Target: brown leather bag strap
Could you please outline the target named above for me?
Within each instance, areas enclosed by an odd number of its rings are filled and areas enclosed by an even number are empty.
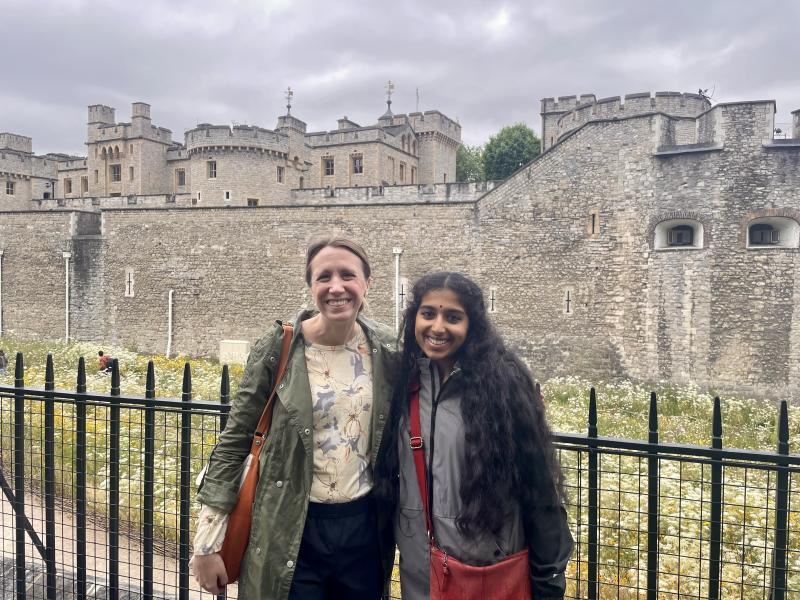
[[[263,440],[269,432],[271,424],[274,404],[278,387],[285,373],[289,357],[289,350],[293,337],[293,326],[289,324],[283,324],[283,335],[280,355],[272,390],[258,423],[255,431],[251,448],[251,454],[257,459],[263,446]]]

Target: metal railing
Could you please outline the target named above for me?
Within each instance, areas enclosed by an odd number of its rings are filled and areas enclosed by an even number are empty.
[[[230,391],[227,367],[222,372],[219,403],[192,400],[191,372],[186,364],[181,399],[157,399],[153,363],[148,364],[144,397],[121,397],[118,364],[113,361],[109,394],[87,394],[85,361],[78,364],[76,392],[55,390],[52,359],[48,357],[44,389],[25,388],[23,357],[17,354],[14,386],[0,386],[0,466],[2,545],[0,584],[3,598],[203,598],[189,571],[195,479],[226,421]],[[556,433],[556,443],[567,484],[569,518],[577,547],[567,573],[567,598],[681,598],[725,599],[736,598],[790,599],[800,593],[800,531],[789,525],[800,521],[791,500],[797,496],[800,456],[789,454],[789,420],[785,401],[779,409],[776,453],[723,448],[721,402],[715,397],[710,447],[659,442],[657,396],[651,394],[648,441],[641,441],[598,436],[596,393],[591,389],[587,435]],[[236,586],[228,586],[227,598],[236,598]],[[399,598],[399,586],[394,582],[393,593]]]

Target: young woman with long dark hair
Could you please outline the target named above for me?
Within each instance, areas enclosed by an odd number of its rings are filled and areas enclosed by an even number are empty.
[[[395,513],[395,539],[399,549],[402,596],[404,600],[427,599],[432,592],[430,548],[420,482],[416,471],[413,447],[423,448],[432,534],[440,552],[470,566],[491,566],[528,550],[530,590],[502,597],[563,598],[565,586],[564,571],[574,546],[563,507],[563,484],[542,402],[535,394],[533,379],[523,362],[505,346],[488,317],[481,288],[459,273],[439,272],[423,276],[414,286],[402,329],[403,357],[398,381],[410,384],[396,386],[390,421],[378,472],[378,494]],[[415,441],[411,431],[410,390],[416,390],[421,437]],[[484,597],[493,598],[491,590]]]

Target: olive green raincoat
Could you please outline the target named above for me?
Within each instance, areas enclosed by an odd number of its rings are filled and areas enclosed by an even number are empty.
[[[296,320],[286,373],[278,388],[271,429],[260,457],[260,478],[256,493],[250,541],[244,558],[239,584],[239,599],[283,600],[288,597],[306,518],[313,472],[313,438],[312,401],[300,331],[300,323],[314,314],[305,310]],[[197,495],[198,502],[230,512],[234,507],[244,460],[249,452],[252,436],[270,390],[278,363],[283,329],[278,321],[253,347],[224,431],[211,455],[208,469]],[[398,357],[395,337],[389,328],[359,316],[358,321],[365,333],[373,354],[373,399],[370,454],[373,467],[378,454],[388,416]],[[379,515],[379,531],[385,580],[390,576],[394,554],[391,515]]]

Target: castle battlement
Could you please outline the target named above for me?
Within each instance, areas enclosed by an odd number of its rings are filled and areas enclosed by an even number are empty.
[[[430,110],[423,113],[418,112],[393,116],[393,124],[403,124],[407,122],[412,126],[416,133],[435,132],[439,132],[452,139],[459,142],[461,141],[461,128],[460,124],[446,116],[438,110]]]
[[[7,133],[0,133],[0,150],[11,150],[19,152],[31,154],[32,152],[32,138],[16,134],[5,132]]]
[[[583,94],[579,97],[575,96],[562,96],[556,101],[551,98],[546,98],[541,101],[543,128],[542,138],[546,149],[553,145],[560,137],[590,121],[597,120],[629,117],[641,114],[660,112],[672,117],[684,117],[695,118],[710,109],[711,103],[707,98],[699,94],[663,91],[652,94],[649,92],[628,94],[623,97],[617,96],[598,99],[592,94]]]
[[[210,148],[221,149],[254,149],[284,153],[288,152],[288,136],[284,133],[256,126],[238,125],[231,127],[224,125],[215,125],[203,123],[185,133],[185,145],[189,154]]]

